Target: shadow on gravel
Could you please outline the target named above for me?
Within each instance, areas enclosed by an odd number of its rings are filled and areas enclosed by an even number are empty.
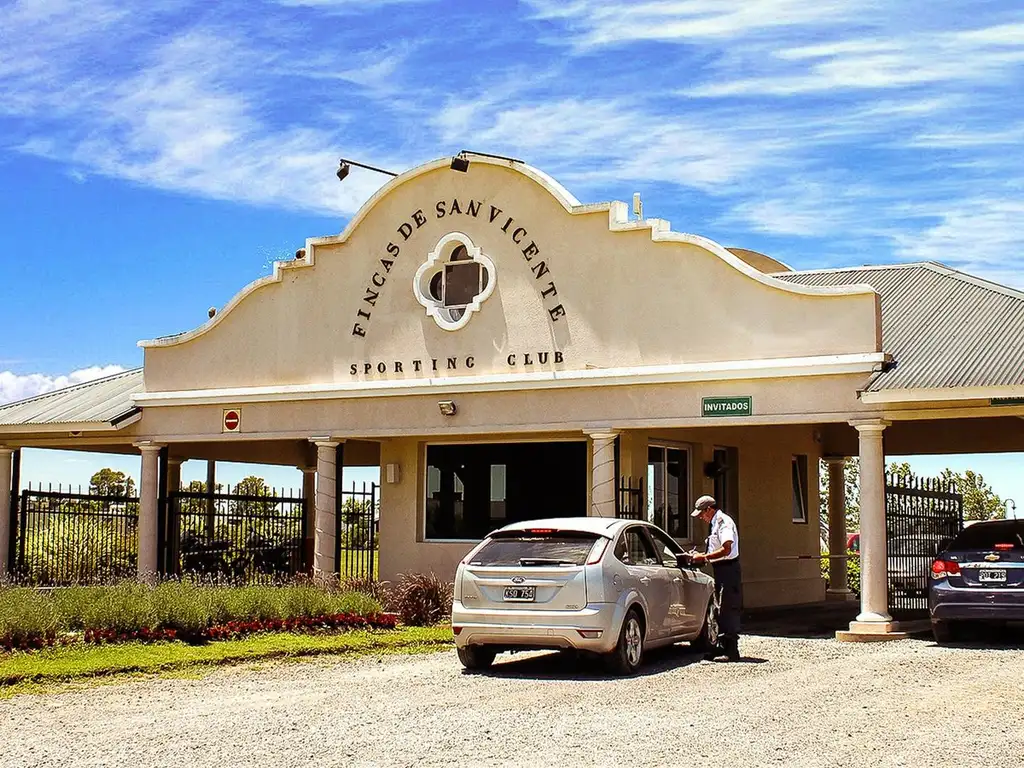
[[[981,624],[975,625],[968,624],[959,629],[955,641],[940,644],[932,643],[943,648],[956,648],[974,650],[1024,650],[1024,626],[989,626]]]
[[[552,652],[539,655],[499,654],[494,666],[484,671],[472,672],[464,670],[464,674],[473,674],[504,678],[564,680],[605,680],[624,679],[606,671],[600,659],[570,652]],[[646,651],[642,666],[632,677],[643,677],[661,674],[703,662],[703,654],[693,651],[688,645],[677,645]],[[737,663],[759,664],[767,660],[751,657],[744,657]]]

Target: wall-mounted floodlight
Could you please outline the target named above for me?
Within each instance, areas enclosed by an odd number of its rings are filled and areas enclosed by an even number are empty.
[[[469,161],[468,156],[471,155],[482,157],[488,157],[496,159],[505,160],[511,162],[522,163],[523,161],[515,158],[493,154],[468,150],[463,150],[453,157],[450,166],[453,171],[466,172],[469,167]]]
[[[398,175],[397,173],[355,161],[342,158],[340,161],[339,168],[336,175],[341,182],[348,176],[352,166],[358,167],[373,171],[394,177]]]
[[[457,411],[456,402],[449,400],[438,401],[438,406],[441,414],[445,416],[454,416]]]

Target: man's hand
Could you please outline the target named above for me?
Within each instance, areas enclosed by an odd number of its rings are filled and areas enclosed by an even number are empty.
[[[696,565],[700,565],[707,562],[707,555],[699,553],[694,553],[691,558],[691,562]]]

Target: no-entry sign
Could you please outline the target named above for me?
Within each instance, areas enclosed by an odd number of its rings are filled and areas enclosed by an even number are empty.
[[[222,432],[240,432],[240,409],[228,409],[223,411]]]

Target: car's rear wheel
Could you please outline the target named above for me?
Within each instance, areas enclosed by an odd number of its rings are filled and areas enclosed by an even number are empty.
[[[633,674],[642,664],[644,648],[644,630],[643,623],[638,610],[633,607],[627,614],[621,628],[617,646],[607,657],[607,667],[616,674],[625,675]]]
[[[458,657],[463,666],[468,670],[474,671],[486,669],[490,667],[495,659],[496,651],[486,646],[475,646],[471,645],[457,648]]]
[[[699,635],[692,643],[692,647],[696,650],[704,652],[713,651],[719,649],[720,635],[718,619],[719,613],[718,602],[713,593],[707,606],[704,622]]]
[[[931,623],[933,636],[937,644],[944,644],[954,642],[958,639],[960,635],[958,626],[950,622],[933,620]]]

